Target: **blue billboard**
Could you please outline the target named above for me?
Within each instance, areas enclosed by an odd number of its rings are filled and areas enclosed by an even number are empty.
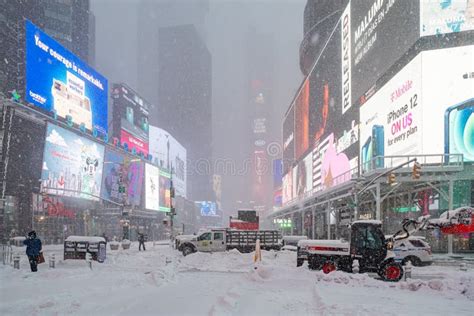
[[[107,134],[108,84],[107,79],[90,67],[29,21],[26,21],[26,100],[47,111],[55,112],[57,116],[67,119],[71,118],[73,122],[83,126],[89,130],[95,130],[102,134]]]

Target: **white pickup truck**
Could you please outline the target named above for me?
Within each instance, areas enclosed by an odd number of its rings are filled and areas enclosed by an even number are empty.
[[[246,230],[248,231],[225,229],[214,229],[209,231],[204,232],[197,236],[190,238],[183,238],[179,244],[178,249],[185,256],[198,251],[205,252],[215,252],[224,251],[232,249],[236,249],[242,252],[250,252],[255,250],[256,240],[259,238],[261,249],[266,250],[281,250],[281,245],[279,242],[280,234],[277,230],[254,231]]]

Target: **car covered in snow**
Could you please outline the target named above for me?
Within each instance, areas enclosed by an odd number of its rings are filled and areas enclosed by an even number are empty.
[[[395,255],[395,260],[403,263],[401,264],[405,264],[408,262],[415,266],[423,266],[432,264],[433,259],[432,256],[431,246],[424,240],[424,237],[416,236],[410,236],[409,238],[401,240],[395,241],[393,248]]]

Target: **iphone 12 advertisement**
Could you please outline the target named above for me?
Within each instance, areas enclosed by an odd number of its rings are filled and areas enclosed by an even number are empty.
[[[455,105],[448,108],[445,113],[445,154],[463,154],[463,161],[474,161],[474,98],[470,99]]]

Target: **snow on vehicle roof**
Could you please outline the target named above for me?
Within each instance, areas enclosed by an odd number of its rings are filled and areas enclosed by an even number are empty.
[[[351,223],[354,224],[368,224],[381,225],[382,223],[382,221],[378,220],[358,220]]]
[[[411,235],[407,238],[406,238],[398,240],[398,241],[402,241],[407,239],[412,240],[423,240],[427,239],[423,236],[415,236]],[[385,235],[385,239],[389,239],[393,237],[393,235]]]
[[[346,241],[338,240],[301,240],[298,242],[298,246],[301,247],[319,245],[325,246],[342,247],[346,247],[350,244]]]
[[[105,240],[103,237],[95,236],[68,236],[65,241],[74,242],[105,242]]]
[[[307,236],[303,236],[291,235],[289,236],[283,236],[282,239],[286,241],[295,241],[304,240],[308,239]]]

